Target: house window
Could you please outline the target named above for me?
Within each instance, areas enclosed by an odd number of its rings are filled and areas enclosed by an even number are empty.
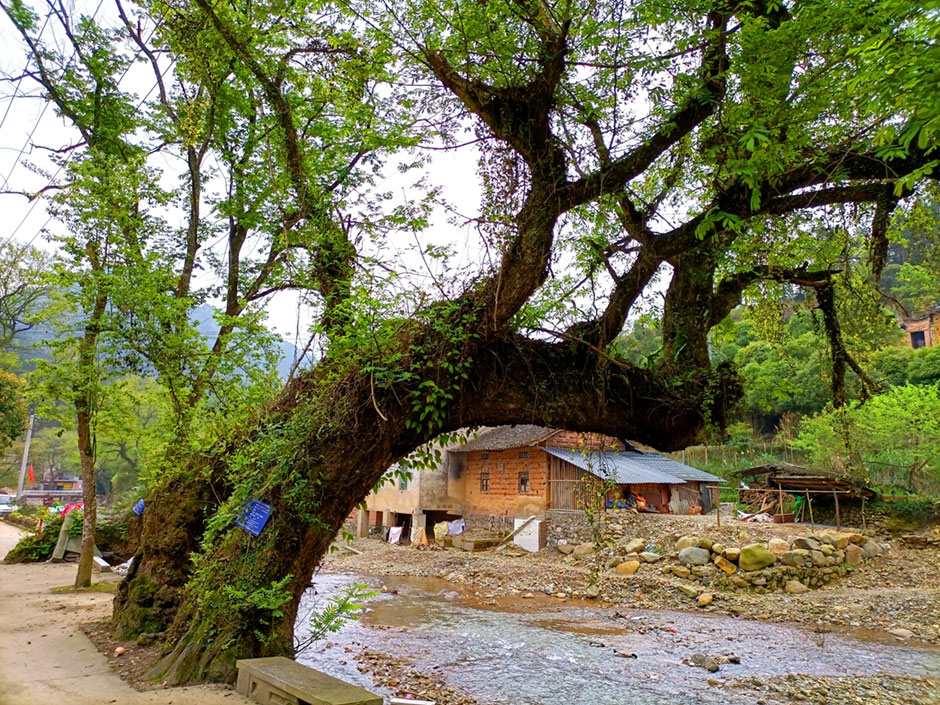
[[[913,349],[921,348],[926,346],[925,331],[916,331],[911,333],[911,345]]]
[[[480,457],[481,460],[488,460],[489,458],[489,453],[487,452],[481,452]]]
[[[524,471],[519,473],[519,494],[528,494],[529,490],[529,471]]]
[[[489,493],[489,480],[490,478],[488,469],[481,472],[480,479],[480,489],[481,493]]]
[[[528,457],[528,451],[519,451],[518,456],[519,459],[527,459]]]

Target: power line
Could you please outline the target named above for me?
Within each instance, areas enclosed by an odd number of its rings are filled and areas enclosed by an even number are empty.
[[[5,184],[9,184],[9,180],[29,142],[38,126],[49,104],[47,103],[32,130],[5,180]],[[17,226],[6,240],[3,246],[13,241],[18,233],[32,213],[36,206],[40,201],[37,196]],[[127,65],[115,84],[119,85],[124,80],[131,68],[136,62],[142,53],[143,49],[138,49],[133,58]],[[74,152],[72,151],[50,178],[52,184],[71,160]],[[38,229],[25,248],[29,248],[36,239],[55,217],[50,215],[42,227]],[[156,81],[147,93],[138,103],[135,108],[135,112],[138,111],[158,86],[160,82]],[[153,27],[145,43],[149,42],[157,32],[162,22],[162,18]],[[100,1],[92,17],[93,21],[103,5],[104,0]],[[160,76],[161,81],[175,63],[171,62]],[[77,49],[73,49],[72,55],[67,63],[66,68],[77,55]]]

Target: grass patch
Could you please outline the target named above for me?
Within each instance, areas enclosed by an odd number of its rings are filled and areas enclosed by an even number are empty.
[[[53,593],[70,593],[75,592],[79,593],[96,592],[116,593],[119,582],[106,582],[92,583],[89,587],[77,588],[71,585],[54,587],[49,590]]]

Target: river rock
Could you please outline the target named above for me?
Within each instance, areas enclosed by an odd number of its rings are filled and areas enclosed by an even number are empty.
[[[643,538],[634,538],[629,541],[624,548],[624,552],[627,554],[634,553],[638,553],[645,550],[646,542]]]
[[[607,568],[615,568],[619,565],[624,562],[624,558],[621,556],[613,556],[605,564]]]
[[[748,571],[759,570],[768,566],[773,565],[776,561],[776,556],[761,544],[752,544],[742,548],[738,563],[741,570]]]
[[[719,667],[716,661],[701,654],[693,654],[689,661],[690,666],[703,668],[710,672],[718,672]]]
[[[855,544],[860,544],[866,539],[863,535],[859,533],[853,533],[848,536],[849,542]]]
[[[790,545],[788,541],[778,538],[772,538],[768,543],[768,547],[771,552],[776,555],[779,556],[790,549]]]
[[[561,553],[566,555],[571,554],[574,550],[574,546],[568,544],[564,544],[558,543],[557,548]]]
[[[693,598],[697,597],[698,594],[698,590],[690,585],[681,584],[677,586],[677,589],[688,597]]]
[[[856,566],[860,565],[863,559],[864,555],[862,548],[860,548],[858,544],[850,543],[845,550],[845,563]]]
[[[688,546],[681,549],[678,554],[678,558],[680,562],[686,565],[700,566],[708,563],[710,558],[710,551],[696,546]]]
[[[802,594],[808,592],[809,588],[805,585],[799,581],[795,580],[789,580],[785,586],[785,592],[791,594]]]
[[[711,546],[711,551],[716,554],[721,555],[723,554],[726,547],[724,544],[716,543]]]
[[[715,565],[727,574],[731,575],[737,572],[738,568],[735,564],[723,557],[717,557],[714,561]]]
[[[782,564],[787,566],[802,567],[812,565],[812,559],[809,551],[802,549],[795,549],[786,552],[780,555],[779,559]]]
[[[819,550],[820,547],[818,542],[814,539],[807,537],[798,537],[793,542],[793,547],[795,548],[809,550]]]
[[[906,640],[911,638],[915,635],[912,631],[904,628],[896,628],[887,631],[891,634],[897,638],[902,640]]]
[[[678,577],[683,578],[688,578],[691,574],[690,570],[687,566],[675,565],[677,566],[672,566],[671,570],[672,574]]]
[[[616,566],[616,573],[619,575],[627,576],[635,574],[640,566],[639,561],[626,561]]]
[[[730,561],[735,562],[739,561],[740,553],[740,548],[726,548],[723,553],[724,558]]]
[[[705,607],[709,605],[713,602],[714,596],[712,593],[703,593],[698,596],[697,602],[700,607]]]
[[[596,585],[593,585],[588,587],[585,591],[585,596],[589,599],[597,599],[600,594],[600,587]]]
[[[675,551],[680,552],[687,547],[700,547],[700,540],[698,537],[690,536],[683,536],[675,543]]]
[[[595,549],[592,543],[583,543],[576,546],[573,551],[573,555],[579,558],[585,557],[593,553]]]
[[[703,537],[699,539],[699,547],[703,548],[707,550],[711,550],[713,546],[713,541],[708,537]]]
[[[639,554],[639,556],[643,561],[649,563],[653,563],[657,562],[662,558],[659,554],[652,552],[645,551]]]

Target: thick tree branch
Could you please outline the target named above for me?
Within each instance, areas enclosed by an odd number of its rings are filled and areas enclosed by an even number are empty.
[[[701,86],[698,92],[690,98],[686,105],[670,117],[664,126],[627,155],[600,167],[597,171],[576,181],[568,183],[560,192],[560,206],[564,212],[608,193],[621,190],[627,183],[641,173],[670,148],[688,134],[714,112],[726,90],[726,74],[729,64],[726,48],[728,15],[713,10],[707,17],[710,36],[704,50],[699,71]]]

